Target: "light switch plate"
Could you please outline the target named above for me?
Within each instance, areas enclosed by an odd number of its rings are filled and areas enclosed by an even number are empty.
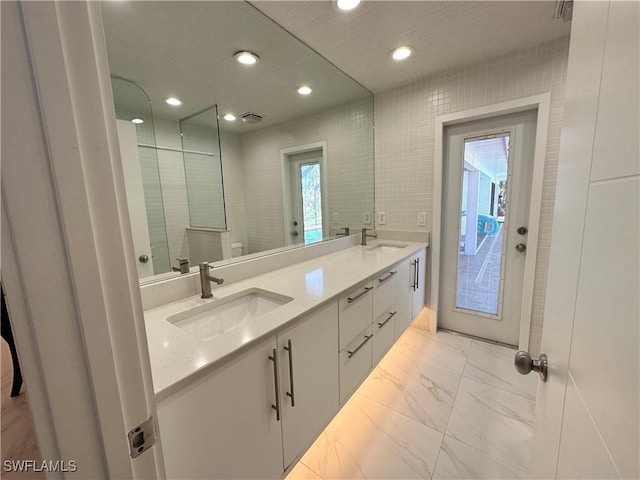
[[[426,212],[418,212],[417,217],[417,225],[420,226],[426,226]]]
[[[333,212],[332,215],[332,223],[335,224],[339,224],[340,222],[340,217],[339,212]]]
[[[378,212],[377,217],[377,224],[381,225],[385,225],[386,223],[386,212]]]
[[[363,223],[366,225],[370,225],[371,223],[371,212],[365,212],[364,215],[364,219]]]

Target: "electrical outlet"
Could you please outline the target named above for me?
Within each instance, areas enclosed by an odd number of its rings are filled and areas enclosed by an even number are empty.
[[[378,212],[377,217],[377,224],[380,225],[385,225],[386,223],[386,212]]]
[[[340,222],[340,216],[339,212],[333,212],[332,215],[332,223],[335,224],[339,224]]]
[[[371,212],[365,212],[364,215],[364,219],[363,223],[366,225],[370,225],[371,223]]]
[[[420,226],[426,226],[426,212],[418,212],[417,217],[417,225]]]

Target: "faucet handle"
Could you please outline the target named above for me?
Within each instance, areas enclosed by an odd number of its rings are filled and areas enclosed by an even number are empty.
[[[176,259],[181,265],[184,264],[188,264],[189,262],[188,258],[176,258]]]

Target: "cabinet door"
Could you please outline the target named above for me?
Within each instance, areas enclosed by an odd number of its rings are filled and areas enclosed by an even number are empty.
[[[308,447],[335,414],[339,406],[338,326],[338,306],[336,300],[312,315],[297,322],[291,327],[277,335],[278,345],[280,353],[280,375],[283,421],[282,426],[283,433],[284,465],[288,467],[302,450]]]
[[[413,270],[415,277],[415,285],[413,288],[412,313],[412,320],[421,312],[425,305],[426,260],[426,250],[423,249],[417,254],[413,258],[414,265]]]
[[[413,303],[413,289],[414,281],[413,268],[411,264],[413,258],[404,260],[395,267],[397,272],[396,279],[396,286],[397,290],[396,295],[396,315],[394,319],[394,330],[396,339],[402,334],[411,323],[413,319],[412,313]]]
[[[395,268],[391,268],[376,278],[373,282],[373,314],[372,318],[376,319],[383,314],[389,307],[395,303],[397,294],[396,283],[397,271]]]
[[[368,282],[352,290],[347,294],[339,298],[338,302],[339,308],[339,344],[341,350],[357,336],[363,330],[372,323],[373,318],[372,313],[373,309],[372,294],[373,289],[372,282]]]
[[[396,338],[394,329],[395,325],[395,317],[397,313],[395,306],[391,306],[380,316],[375,320],[372,326],[374,336],[372,345],[373,353],[372,361],[374,366],[378,364],[378,363],[393,344]]]
[[[369,327],[358,335],[353,341],[340,351],[340,403],[343,404],[349,396],[357,387],[371,369],[372,365],[372,345],[370,341],[373,337],[371,324]]]
[[[167,479],[217,479],[280,478],[283,472],[281,426],[272,407],[276,402],[276,394],[273,361],[269,359],[276,347],[275,337],[271,337],[208,374],[186,386],[181,390],[158,404],[157,408]]]

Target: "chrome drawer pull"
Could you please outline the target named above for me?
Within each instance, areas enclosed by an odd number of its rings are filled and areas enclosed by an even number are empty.
[[[389,275],[383,278],[378,279],[379,284],[380,283],[383,283],[390,279],[394,275],[398,272],[397,271],[393,271],[389,273]]]
[[[275,406],[273,403],[271,406],[276,412],[276,420],[280,422],[280,411],[279,388],[279,372],[278,374],[279,368],[278,363],[277,350],[273,348],[272,353],[273,354],[268,357],[271,362],[272,360],[274,367],[274,373],[275,395]]]
[[[358,352],[373,336],[374,335],[365,335],[365,340],[356,348],[352,351],[348,351],[348,358],[350,358]]]
[[[286,395],[290,397],[291,403],[291,407],[295,406],[294,382],[293,367],[292,341],[289,339],[286,346],[283,347],[285,351],[288,351],[289,362],[290,390],[290,392],[286,392]]]
[[[378,322],[379,329],[380,328],[381,328],[398,312],[394,311],[392,312],[390,312],[390,314],[388,318],[383,322]]]
[[[360,292],[359,294],[354,297],[348,297],[347,300],[348,303],[351,303],[357,300],[368,293],[369,291],[373,289],[373,287],[365,287],[364,291]]]

